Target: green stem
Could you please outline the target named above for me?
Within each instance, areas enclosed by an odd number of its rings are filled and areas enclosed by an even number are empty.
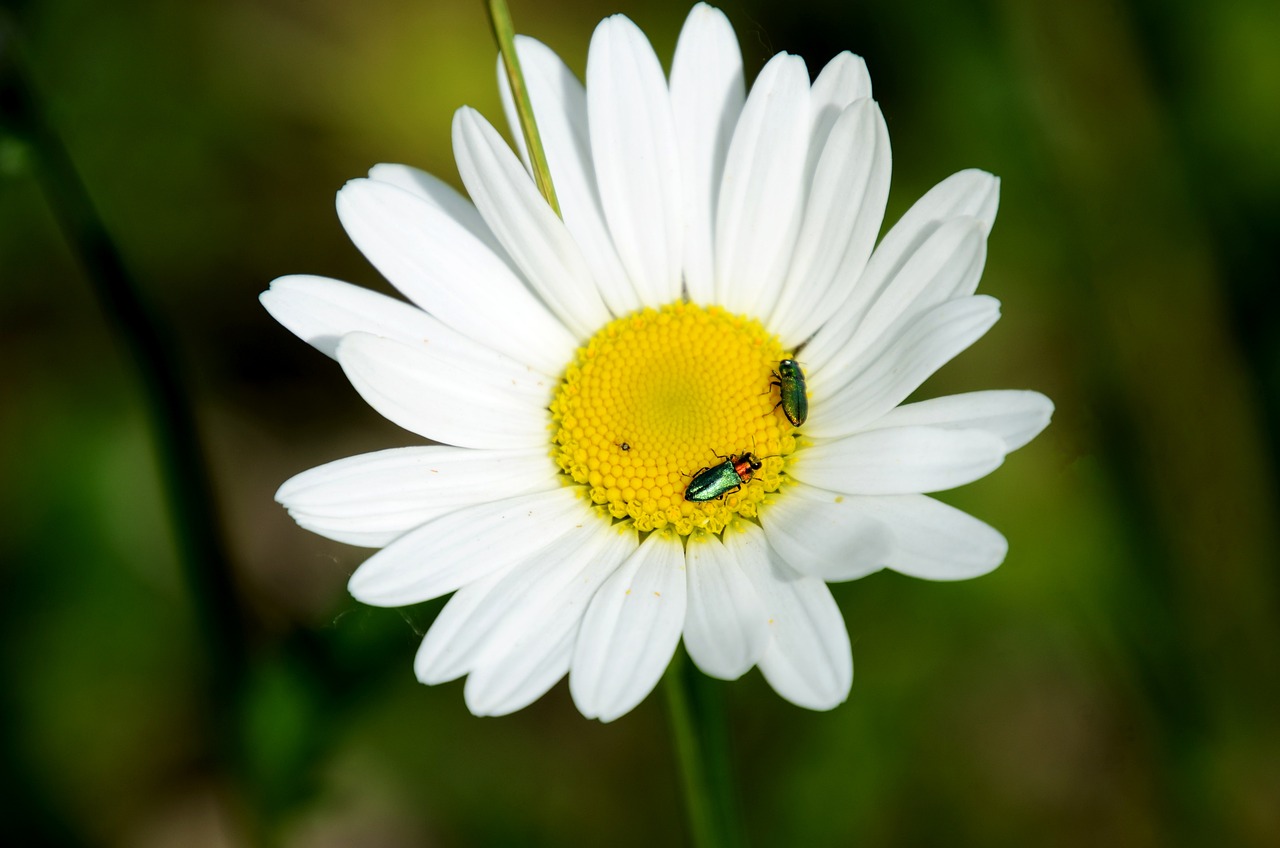
[[[734,798],[728,747],[728,737],[723,708],[715,682],[704,677],[686,659],[684,652],[679,650],[664,678],[672,734],[681,771],[684,794],[694,845],[698,848],[728,848],[742,844]]]
[[[505,0],[486,0],[486,5],[495,39],[497,42],[510,85],[512,95],[530,159],[536,184],[547,202],[558,216],[562,216],[552,181],[545,153],[535,121],[530,98],[520,65],[514,41],[515,32],[510,13]]]

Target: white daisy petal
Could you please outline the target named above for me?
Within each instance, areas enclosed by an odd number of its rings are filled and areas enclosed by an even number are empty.
[[[381,547],[422,523],[466,505],[559,487],[555,467],[543,448],[530,451],[476,451],[446,446],[402,447],[345,458],[322,465],[295,476],[281,486],[274,497],[302,527],[348,544]]]
[[[466,696],[469,708],[478,715],[501,715],[517,710],[539,697],[568,671],[583,616],[591,598],[600,586],[638,547],[638,538],[634,528],[621,525],[611,527],[603,526],[606,545],[594,558],[525,617],[521,628],[507,628],[500,638],[497,634],[490,638],[485,654],[468,677]]]
[[[338,360],[353,386],[370,406],[390,421],[424,437],[449,444],[473,448],[531,448],[546,444],[550,390],[546,378],[533,371],[521,373],[500,360],[461,357],[456,350],[438,354],[431,345],[412,346],[364,333],[350,333],[338,345]]]
[[[821,136],[823,132],[818,128],[825,124],[828,130],[837,116],[849,105],[859,99],[872,97],[872,83],[864,58],[845,49],[833,57],[823,68],[812,83],[812,112],[816,135]]]
[[[812,119],[811,135],[805,175],[805,184],[812,184],[814,170],[836,120],[848,106],[858,100],[872,97],[871,82],[864,59],[848,51],[841,51],[825,66],[814,81],[811,90],[810,108]]]
[[[518,663],[497,673],[487,673],[487,667],[478,668],[468,676],[464,689],[464,699],[469,711],[476,716],[503,716],[522,709],[544,695],[569,672],[576,642],[576,632],[563,632],[554,644],[534,655],[520,655]]]
[[[711,303],[714,296],[714,221],[719,190],[730,141],[745,100],[742,57],[732,26],[720,10],[701,2],[693,7],[679,36],[672,63],[670,95],[679,149],[685,210],[684,279],[690,301],[697,303]]]
[[[969,217],[978,219],[988,233],[994,221],[999,199],[999,179],[988,173],[970,169],[953,175],[932,188],[889,231],[873,253],[862,276],[854,287],[851,294],[805,346],[804,358],[810,370],[819,370],[847,344],[869,307],[880,295],[885,286],[940,224],[952,218]]]
[[[864,269],[882,221],[890,183],[891,161],[888,134],[881,111],[875,102],[864,98],[845,108],[831,129],[816,170],[790,270],[769,324],[781,336],[784,346],[793,347],[809,337],[847,297]]]
[[[922,579],[939,580],[961,580],[980,576],[993,570],[1003,562],[1008,546],[1004,537],[992,527],[960,510],[924,495],[912,494],[893,496],[850,497],[847,501],[852,509],[885,524],[894,534],[894,547],[886,565],[895,571]]]
[[[686,610],[686,580],[683,548],[677,539],[656,532],[651,534],[630,558],[608,578],[592,598],[582,623],[570,673],[570,690],[581,713],[608,723],[630,711],[654,688],[669,662],[679,641]]]
[[[506,262],[510,261],[501,245],[472,203],[452,186],[427,172],[404,164],[381,163],[372,167],[367,174],[370,179],[390,184],[410,192],[435,206],[455,220]]]
[[[838,440],[821,442],[797,454],[788,472],[797,479],[821,489],[850,494],[900,494],[941,491],[963,485],[986,476],[1003,462],[1007,447],[999,436],[979,430],[951,430],[928,427],[901,427],[860,433]]]
[[[684,643],[695,664],[708,675],[727,680],[737,679],[754,665],[763,654],[769,639],[765,613],[752,585],[735,558],[731,555],[717,536],[707,533],[696,533],[688,538],[686,553],[688,588],[688,605],[684,627]]]
[[[936,228],[884,286],[876,300],[870,304],[850,341],[813,374],[825,374],[824,382],[835,392],[841,374],[856,375],[866,366],[867,352],[877,350],[881,340],[894,334],[919,314],[943,302],[973,294],[985,264],[986,254],[986,238],[981,223],[974,218],[960,217],[947,220]]]
[[[440,323],[417,307],[373,291],[332,279],[307,275],[291,275],[274,280],[269,290],[260,295],[260,302],[276,320],[296,335],[335,360],[339,338],[350,332],[363,331],[408,343],[420,341],[440,331]]]
[[[759,528],[748,522],[738,522],[739,532],[726,534],[725,545],[738,561],[753,584],[766,612],[771,639],[759,666],[767,681],[780,695],[799,706],[819,710],[833,709],[848,697],[853,675],[851,649],[844,621],[830,591],[822,580],[796,573],[772,551]]]
[[[434,620],[415,655],[414,672],[418,681],[428,685],[435,685],[453,680],[465,674],[469,667],[470,656],[463,662],[454,662],[454,656],[442,657],[442,648],[451,645],[455,639],[464,637],[476,611],[499,583],[524,564],[524,560],[508,561],[499,569],[472,580],[459,588],[449,599]]]
[[[800,484],[788,487],[787,496],[760,513],[760,521],[772,549],[796,571],[830,582],[858,579],[881,569],[886,565],[893,547],[893,535],[885,524],[852,508],[849,497]]]
[[[556,373],[572,355],[577,343],[560,322],[550,314],[515,275],[505,261],[451,215],[420,196],[386,182],[359,178],[350,182],[338,193],[337,211],[349,236],[359,249],[388,280],[415,303],[462,334],[548,373]]]
[[[801,58],[780,52],[762,69],[748,96],[730,143],[718,200],[715,229],[716,301],[733,311],[767,316],[777,299],[798,234],[805,196],[803,178],[810,131],[809,88],[806,68]]]
[[[615,316],[639,309],[642,304],[615,251],[600,201],[591,155],[585,89],[569,68],[550,48],[533,38],[517,35],[515,43],[564,223],[576,241],[606,304]],[[532,169],[507,75],[499,57],[498,64],[499,85],[507,118],[522,158],[531,174]]]
[[[564,583],[574,578],[592,558],[602,551],[609,535],[602,523],[588,522],[577,526],[504,572],[501,579],[491,583],[482,598],[476,599],[469,594],[458,601],[462,611],[452,611],[438,629],[434,625],[424,640],[415,660],[415,671],[422,682],[435,683],[450,680],[468,672],[479,662],[490,644],[502,645],[511,633],[519,632],[536,609]],[[464,592],[459,592],[446,607],[452,606]]]
[[[954,300],[940,305],[916,317],[897,332],[886,334],[878,345],[864,355],[863,361],[870,362],[858,375],[829,397],[823,397],[824,385],[830,372],[819,372],[809,376],[810,414],[805,426],[806,434],[820,438],[836,438],[856,433],[900,403],[941,367],[984,335],[999,318],[999,302],[987,296],[978,295]]]
[[[868,426],[868,430],[907,426],[926,426],[953,429],[979,429],[995,434],[1005,441],[1006,451],[1011,452],[1027,444],[1047,426],[1054,410],[1052,400],[1035,391],[993,390],[947,396],[896,407]]]
[[[530,284],[546,304],[580,340],[588,337],[611,318],[592,278],[591,273],[571,233],[539,193],[533,181],[495,129],[475,110],[464,106],[455,113],[453,125],[453,145],[459,173],[479,211]]]
[[[569,531],[586,516],[578,489],[569,487],[470,506],[442,516],[402,536],[364,562],[353,575],[347,587],[356,600],[375,606],[402,606],[436,598],[529,557]]]
[[[662,68],[646,36],[626,16],[614,15],[600,22],[592,36],[587,63],[587,97],[591,150],[604,212],[620,259],[645,304],[658,305],[674,300],[680,293],[684,230],[679,159],[670,99]]]

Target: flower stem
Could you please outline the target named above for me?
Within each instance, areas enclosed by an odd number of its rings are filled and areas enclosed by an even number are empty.
[[[495,39],[497,43],[508,78],[514,102],[530,159],[536,184],[547,202],[558,216],[562,216],[552,181],[545,153],[535,121],[530,98],[520,65],[514,41],[515,32],[510,13],[505,0],[486,0],[486,5]]]
[[[697,671],[687,660],[682,648],[677,653],[664,678],[672,734],[681,771],[684,794],[694,845],[698,848],[728,848],[742,844],[734,795],[727,732],[723,706],[717,684]]]

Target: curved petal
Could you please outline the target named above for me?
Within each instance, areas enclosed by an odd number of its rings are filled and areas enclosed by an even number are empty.
[[[736,557],[754,586],[767,614],[771,639],[759,666],[765,678],[780,695],[799,706],[819,710],[833,709],[848,697],[853,677],[852,655],[847,630],[838,607],[825,583],[818,578],[801,575],[790,568],[770,549],[762,530],[748,522],[736,522],[737,532],[725,533],[725,545]]]
[[[989,525],[955,508],[923,495],[849,497],[850,508],[884,524],[893,532],[894,548],[886,566],[903,574],[929,580],[960,580],[980,576],[993,570],[1003,562],[1008,546],[1004,537]]]
[[[729,145],[746,97],[741,52],[731,25],[722,11],[700,2],[690,11],[677,42],[670,77],[670,95],[680,158],[685,213],[684,260],[684,279],[690,301],[702,304],[714,302],[714,221],[722,176]]]
[[[751,88],[729,147],[718,201],[715,228],[716,301],[733,311],[758,316],[768,315],[777,299],[794,248],[803,209],[805,188],[803,179],[810,129],[808,76],[802,59],[781,52],[768,62]]]
[[[805,185],[813,184],[813,176],[818,160],[827,144],[828,136],[837,120],[848,106],[858,100],[872,97],[871,81],[864,59],[848,51],[842,51],[830,60],[814,81],[811,88],[811,106],[812,126],[805,178]]]
[[[383,181],[363,179],[350,181],[337,195],[338,214],[350,238],[369,260],[404,295],[459,333],[549,373],[558,373],[572,357],[577,342],[512,272],[506,261],[449,214],[415,194]]]
[[[591,154],[585,90],[569,68],[550,48],[533,38],[517,34],[515,43],[564,222],[577,243],[606,304],[615,316],[639,309],[642,304],[617,255],[601,206]],[[529,158],[507,76],[499,57],[498,64],[499,87],[508,121],[522,158],[530,172]]]
[[[876,102],[864,98],[847,107],[834,124],[818,162],[795,251],[785,283],[769,324],[787,347],[794,347],[811,335],[847,297],[864,268],[882,222],[892,170],[888,132]]]
[[[520,367],[495,352],[489,357],[461,356],[456,348],[437,351],[432,345],[409,345],[364,333],[352,333],[344,336],[338,347],[338,360],[351,383],[367,403],[387,419],[423,437],[462,447],[481,448],[534,448],[545,444],[551,382],[544,376]]]
[[[754,665],[764,653],[769,637],[765,613],[751,583],[717,536],[709,533],[696,533],[688,538],[686,553],[688,588],[688,605],[684,627],[684,642],[691,658],[704,673],[717,678],[729,680],[737,679]]]
[[[619,14],[602,20],[592,35],[587,62],[587,101],[592,155],[604,212],[620,258],[645,305],[660,306],[680,296],[684,228],[678,152],[670,99],[662,68],[647,38],[632,21]]]
[[[430,203],[448,215],[486,245],[492,251],[510,265],[511,260],[472,202],[446,182],[423,170],[403,164],[381,163],[372,167],[367,174],[370,179],[394,185]]]
[[[886,525],[852,508],[847,497],[799,483],[786,488],[769,508],[760,512],[760,521],[771,548],[797,572],[832,582],[858,579],[883,568],[889,560],[893,545],[893,536]]]
[[[947,396],[896,407],[868,426],[867,430],[909,426],[925,426],[952,429],[976,429],[992,433],[1004,440],[1006,452],[1011,452],[1027,444],[1047,426],[1055,409],[1052,401],[1039,392],[1019,390],[991,390]]]
[[[1006,452],[1004,440],[994,434],[977,430],[950,430],[926,427],[902,427],[859,433],[845,438],[816,444],[797,454],[788,472],[802,482],[838,493],[875,495],[932,492],[953,488],[984,477],[1002,464]]]
[[[979,219],[988,233],[994,221],[999,198],[999,180],[991,174],[972,168],[953,175],[935,186],[917,201],[889,231],[873,253],[863,273],[848,297],[805,347],[805,360],[810,370],[819,370],[846,345],[870,304],[876,300],[887,283],[942,222],[959,216]]]
[[[337,359],[337,345],[342,336],[351,332],[366,332],[408,343],[419,342],[444,330],[439,322],[415,306],[364,288],[328,278],[306,275],[292,275],[276,279],[259,298],[272,317],[296,335],[330,357]]]
[[[494,128],[475,110],[464,106],[455,113],[453,124],[453,145],[459,173],[477,208],[535,292],[559,319],[583,341],[611,319],[574,237],[539,193],[532,179]]]
[[[474,505],[446,514],[406,534],[366,560],[351,577],[347,588],[358,601],[375,606],[404,606],[438,597],[528,558],[578,525],[588,511],[576,486]]]
[[[401,447],[340,459],[295,475],[281,486],[274,497],[302,527],[346,544],[380,547],[429,520],[464,506],[560,487],[556,469],[543,448],[526,451],[477,451],[445,446]]]
[[[624,715],[640,703],[656,685],[678,645],[686,610],[686,588],[684,552],[677,538],[655,531],[640,545],[636,552],[608,578],[594,595],[583,619],[570,674],[570,689],[576,705],[585,716],[607,722]]]
[[[947,220],[937,227],[883,287],[878,297],[868,307],[848,343],[821,368],[822,373],[856,375],[865,365],[866,352],[877,348],[882,339],[895,332],[922,312],[954,298],[972,295],[978,284],[986,260],[986,235],[980,222],[967,216]]]
[[[534,611],[565,582],[574,578],[591,559],[602,551],[607,540],[607,525],[601,521],[589,521],[578,525],[519,563],[518,567],[506,570],[500,579],[489,584],[483,596],[477,599],[460,592],[451,601],[426,636],[415,658],[415,672],[422,682],[430,684],[451,680],[468,672],[479,662],[490,645],[499,645],[522,629]],[[459,600],[460,611],[449,610]]]
[[[574,631],[559,633],[559,640],[509,668],[505,665],[496,672],[489,672],[489,666],[479,667],[468,676],[464,689],[464,700],[470,712],[477,716],[504,716],[522,709],[544,695],[569,672],[576,642],[576,627]]]
[[[495,637],[468,678],[465,694],[469,708],[477,715],[502,715],[521,708],[539,697],[568,671],[584,613],[591,598],[600,586],[638,547],[637,532],[626,524],[605,528],[608,538],[606,547],[570,580],[562,585],[525,620],[524,626],[500,640]]]
[[[476,611],[499,583],[524,564],[523,560],[508,560],[497,570],[472,579],[456,590],[435,618],[415,655],[414,666],[415,677],[424,684],[435,685],[455,679],[466,673],[469,666],[465,663],[444,664],[439,662],[440,646],[449,644],[466,630]]]
[[[869,364],[851,381],[832,395],[823,398],[828,373],[821,372],[809,375],[810,414],[805,424],[806,434],[820,438],[839,438],[857,432],[899,404],[941,367],[980,338],[999,319],[999,302],[987,296],[978,295],[949,301],[921,314],[896,333],[888,334],[862,358]]]

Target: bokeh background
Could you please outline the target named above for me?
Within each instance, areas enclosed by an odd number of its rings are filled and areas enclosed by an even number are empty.
[[[143,846],[655,845],[685,842],[684,810],[660,693],[611,726],[581,719],[563,687],[511,718],[475,719],[464,710],[460,682],[428,689],[414,682],[410,658],[440,603],[398,611],[360,607],[345,594],[345,579],[367,553],[302,532],[271,499],[283,479],[332,458],[414,441],[361,403],[336,366],[275,324],[255,300],[274,276],[304,271],[389,289],[345,238],[333,209],[334,190],[378,161],[409,162],[458,183],[448,140],[452,110],[468,103],[499,119],[491,38],[480,0],[114,0],[5,0],[37,92],[167,338],[165,350],[193,401],[225,549],[204,543],[234,593],[224,598],[184,566],[141,379],[32,171],[33,151],[7,126],[0,138],[0,801],[8,844]],[[926,386],[925,395],[984,388],[1037,388],[1058,403],[1053,426],[991,477],[944,497],[1005,531],[1012,549],[1002,569],[971,583],[933,584],[886,573],[834,587],[852,636],[857,674],[850,702],[829,713],[808,713],[777,698],[756,673],[722,687],[745,828],[751,845],[1280,845],[1280,580],[1276,500],[1280,333],[1273,292],[1280,280],[1280,7],[1271,0],[1074,0],[1070,3],[976,0],[937,3],[729,0],[750,78],[779,49],[804,55],[812,74],[842,48],[865,55],[895,148],[890,221],[944,175],[974,165],[1001,175],[1004,191],[982,289],[1004,301],[1004,321]],[[645,29],[668,66],[688,0],[516,0],[516,27],[549,43],[581,74],[591,29],[605,14],[624,11]]]

